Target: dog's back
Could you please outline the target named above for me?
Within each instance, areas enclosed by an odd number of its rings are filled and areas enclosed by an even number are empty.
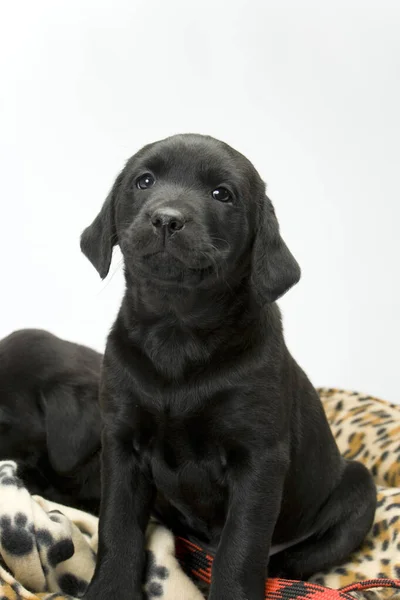
[[[42,384],[47,385],[58,382],[71,374],[75,377],[80,373],[98,375],[102,358],[101,354],[88,347],[61,339],[47,331],[36,329],[22,329],[12,333],[0,341],[0,391],[24,391]]]

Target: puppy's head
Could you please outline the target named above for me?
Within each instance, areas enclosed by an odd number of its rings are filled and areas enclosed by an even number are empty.
[[[171,137],[145,147],[130,159],[118,177],[98,216],[82,234],[81,248],[103,278],[108,274],[114,245],[119,244],[124,257],[126,270],[134,278],[145,278],[162,286],[205,287],[232,276],[238,271],[247,276],[260,301],[273,302],[300,279],[300,268],[281,237],[272,204],[265,194],[265,185],[251,163],[242,155],[224,143],[210,137],[188,134]]]

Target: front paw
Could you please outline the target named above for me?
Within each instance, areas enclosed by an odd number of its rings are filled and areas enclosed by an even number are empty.
[[[81,600],[144,600],[144,596],[141,592],[134,594],[125,592],[127,591],[122,592],[114,590],[109,590],[105,592],[103,590],[101,593],[93,592],[93,595],[90,591],[81,598]]]
[[[218,582],[218,584],[212,583],[209,595],[208,600],[265,600],[265,581],[263,580],[258,581],[256,580],[245,586],[238,583],[232,584],[231,580],[228,579],[223,582]]]
[[[215,588],[211,588],[208,598],[208,600],[264,600],[256,596],[244,595],[242,590],[237,589],[233,590],[230,586],[228,591],[225,587],[225,589],[220,591]]]
[[[101,586],[90,586],[86,593],[84,595],[81,600],[145,600],[141,591],[129,589],[122,589],[121,586],[109,586],[105,585],[100,587]]]

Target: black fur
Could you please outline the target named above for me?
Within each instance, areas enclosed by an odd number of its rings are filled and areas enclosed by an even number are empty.
[[[89,348],[62,340],[46,331],[26,329],[17,331],[0,341],[0,459],[15,459],[18,464],[18,473],[30,491],[44,496],[48,499],[85,509],[95,513],[99,511],[100,495],[99,473],[100,469],[101,421],[98,398],[101,355]]]
[[[144,562],[144,533],[151,510],[177,534],[193,536],[215,553],[210,600],[263,600],[269,560],[274,544],[289,546],[271,557],[268,573],[303,578],[345,559],[361,543],[374,518],[376,493],[370,474],[361,464],[342,460],[314,388],[289,353],[284,343],[279,309],[274,302],[300,279],[300,268],[281,238],[274,211],[258,173],[247,159],[227,145],[209,137],[182,134],[147,146],[127,162],[95,222],[82,234],[81,247],[103,278],[108,274],[114,244],[119,244],[124,255],[126,290],[119,314],[109,336],[103,366],[100,396],[104,420],[99,556],[95,575],[85,599],[93,600],[142,598],[141,581]],[[223,203],[213,198],[212,191],[223,185],[231,192],[231,202]],[[147,189],[137,188],[143,175],[155,184]]]

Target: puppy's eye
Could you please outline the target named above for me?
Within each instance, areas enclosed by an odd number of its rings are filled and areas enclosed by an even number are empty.
[[[225,203],[232,202],[232,196],[230,192],[227,188],[223,187],[219,187],[212,191],[212,196],[214,199]]]
[[[137,188],[144,190],[145,189],[151,188],[155,183],[155,179],[150,173],[146,173],[138,178],[136,181],[136,184]]]

